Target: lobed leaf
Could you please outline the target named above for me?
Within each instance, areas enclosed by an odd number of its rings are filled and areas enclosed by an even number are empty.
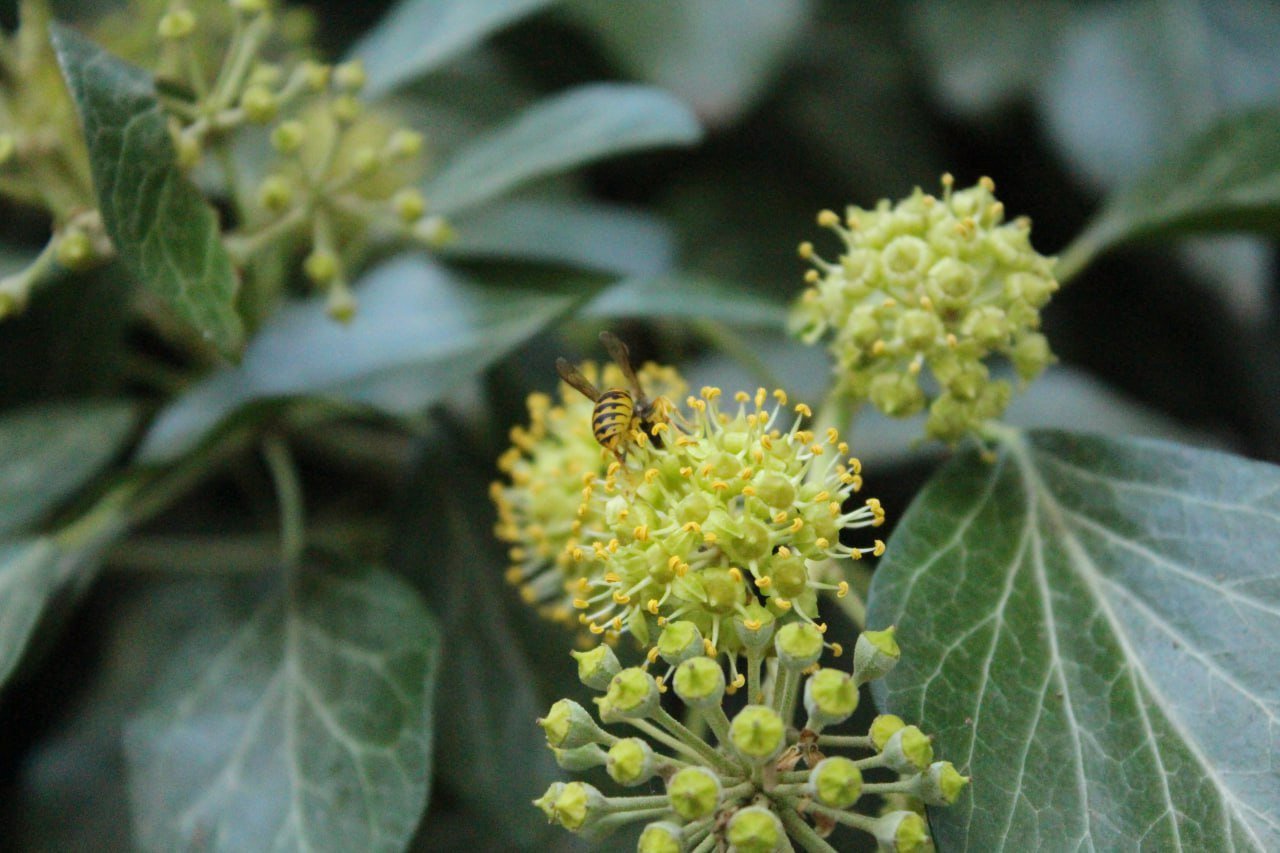
[[[663,91],[639,84],[586,84],[535,103],[507,123],[475,140],[449,160],[424,189],[434,208],[442,212],[454,212],[494,198],[536,178],[563,172],[602,158],[658,146],[694,144],[702,135],[697,120],[685,105]]]
[[[382,570],[363,569],[342,573],[307,567],[287,589],[271,595],[228,634],[206,625],[192,633],[189,652],[178,656],[147,707],[127,724],[125,734],[132,804],[139,843],[147,849],[403,850],[414,832],[428,795],[434,730],[431,711],[438,661],[438,638],[434,622],[411,588]]]
[[[938,474],[905,515],[872,582],[869,625],[898,624],[903,662],[886,680],[881,707],[914,719],[937,736],[939,752],[974,777],[971,792],[957,805],[930,813],[940,848],[960,850],[1096,849],[1275,850],[1280,844],[1280,671],[1275,666],[1280,644],[1280,468],[1231,456],[1148,440],[1118,440],[1060,432],[1008,432],[989,461],[976,447],[962,452]]]
[[[100,211],[107,230],[123,264],[145,286],[153,290],[225,355],[236,356],[243,342],[244,328],[234,305],[239,282],[231,260],[221,242],[218,216],[178,167],[165,116],[157,100],[153,79],[148,73],[113,56],[67,27],[51,25],[53,44],[83,124]]]

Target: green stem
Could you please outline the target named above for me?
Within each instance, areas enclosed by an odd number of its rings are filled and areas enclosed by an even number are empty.
[[[712,834],[708,834],[705,838],[692,849],[691,853],[710,853],[716,845],[716,837]]]
[[[730,722],[722,706],[718,704],[703,710],[702,716],[715,735],[719,744],[723,745],[728,743],[730,726]]]
[[[305,550],[306,539],[305,530],[305,504],[296,468],[287,445],[283,440],[275,436],[268,436],[263,443],[263,454],[275,486],[280,510],[281,544],[281,556],[287,567],[295,567],[300,563]]]
[[[698,738],[686,727],[662,708],[658,706],[653,713],[653,719],[664,727],[682,742],[694,750],[706,761],[729,773],[740,774],[744,772],[744,768],[731,761],[704,741]]]
[[[1058,257],[1053,270],[1054,276],[1061,286],[1073,279],[1091,263],[1097,257],[1099,245],[1088,229],[1075,239]]]
[[[780,667],[782,680],[781,685],[775,683],[774,708],[788,725],[794,717],[795,707],[801,675],[799,670],[786,666]]]
[[[823,815],[841,823],[854,827],[870,834],[874,834],[877,819],[869,817],[858,812],[837,810],[811,800],[806,805],[806,810]]]
[[[785,827],[792,838],[810,853],[838,853],[836,849],[819,836],[814,828],[807,823],[792,807],[781,807],[777,811]]]
[[[820,735],[818,739],[819,745],[847,748],[870,749],[874,747],[869,736]]]
[[[759,703],[764,701],[761,685],[761,667],[763,656],[761,650],[749,649],[747,656],[747,671],[748,703]]]
[[[267,15],[259,15],[234,37],[227,60],[219,74],[210,103],[216,111],[230,107],[237,98],[260,46],[267,33],[270,22]]]
[[[24,309],[32,292],[41,285],[52,280],[60,269],[56,259],[56,249],[58,234],[54,233],[36,258],[26,267],[0,279],[0,319]]]

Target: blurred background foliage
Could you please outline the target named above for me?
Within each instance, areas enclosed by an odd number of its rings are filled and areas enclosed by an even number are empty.
[[[561,629],[536,620],[505,585],[485,489],[529,389],[552,387],[555,355],[591,355],[599,328],[618,329],[637,356],[679,364],[693,384],[756,385],[762,364],[797,397],[815,401],[828,381],[825,355],[784,338],[782,306],[801,289],[796,244],[815,235],[815,211],[900,196],[950,170],[962,186],[990,174],[1009,212],[1032,217],[1035,247],[1054,255],[1078,235],[1103,198],[1215,121],[1280,95],[1280,7],[1264,0],[999,3],[987,0],[848,3],[837,0],[618,0],[510,3],[510,24],[425,79],[413,73],[412,40],[371,51],[370,80],[426,136],[438,162],[513,110],[580,83],[635,80],[664,88],[692,107],[706,131],[699,146],[634,153],[527,185],[504,203],[454,216],[459,239],[445,254],[454,270],[481,283],[568,300],[537,303],[539,333],[492,337],[479,327],[458,358],[493,364],[473,380],[453,381],[461,368],[402,359],[381,387],[392,397],[416,382],[438,382],[431,411],[398,419],[363,408],[309,432],[305,410],[278,421],[297,446],[315,550],[386,561],[420,590],[440,623],[444,657],[437,679],[435,781],[417,849],[567,850],[575,844],[527,805],[558,772],[532,721],[556,696],[577,695]],[[93,587],[63,590],[0,707],[0,834],[16,849],[125,849],[132,845],[122,732],[177,647],[200,635],[193,626],[228,618],[220,603],[249,594],[273,556],[275,507],[262,462],[241,453],[137,537],[107,554],[107,569]],[[1280,345],[1273,243],[1264,236],[1215,236],[1118,249],[1102,257],[1059,295],[1044,315],[1060,364],[1010,410],[1013,422],[1174,437],[1280,462]],[[121,311],[120,282],[106,269],[69,288],[53,287],[0,330],[0,404],[7,409],[38,399],[147,393],[126,368],[141,342]],[[854,434],[870,493],[882,498],[893,523],[943,453],[911,442],[918,429],[868,417]],[[394,4],[312,3],[322,46],[335,59],[354,49]],[[0,272],[37,252],[48,230],[25,209],[0,205]],[[219,541],[174,563],[174,547],[195,537]],[[91,17],[103,3],[63,3],[64,17]],[[2,23],[14,26],[14,5],[5,3]]]

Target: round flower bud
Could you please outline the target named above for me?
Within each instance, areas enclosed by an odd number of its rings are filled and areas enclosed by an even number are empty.
[[[180,169],[188,171],[196,166],[200,161],[202,153],[200,142],[192,136],[185,133],[177,132],[173,137],[176,162]]]
[[[970,777],[961,775],[950,761],[939,761],[930,764],[926,772],[921,775],[916,794],[928,805],[941,806],[953,804],[970,781]]]
[[[333,82],[339,89],[350,92],[356,92],[363,88],[367,80],[363,62],[358,59],[336,65],[333,70]]]
[[[1031,308],[1038,309],[1047,304],[1053,294],[1058,288],[1058,283],[1050,276],[1022,272],[1009,274],[1005,282],[1005,293],[1012,299],[1023,299]]]
[[[351,165],[354,172],[359,175],[367,177],[375,173],[383,164],[382,153],[372,146],[361,146],[354,151],[351,156]]]
[[[304,60],[300,65],[297,73],[301,74],[305,81],[307,87],[314,92],[319,92],[327,87],[331,74],[331,66],[311,60]]]
[[[695,624],[686,620],[678,620],[666,624],[663,628],[656,645],[657,652],[669,665],[677,666],[690,659],[705,654],[705,646],[703,638]]]
[[[413,188],[403,188],[392,197],[391,204],[398,218],[405,224],[412,224],[424,215],[426,208],[426,202],[421,192]]]
[[[331,319],[342,323],[350,322],[355,316],[358,304],[353,294],[344,282],[334,280],[328,289],[326,303],[326,312]]]
[[[598,819],[609,810],[606,798],[595,787],[583,782],[571,782],[566,784],[553,803],[554,820],[568,830],[576,832],[587,828],[588,823]]]
[[[606,767],[609,776],[618,784],[629,787],[641,784],[652,778],[656,771],[656,760],[654,751],[646,741],[633,737],[618,739],[607,752]]]
[[[1015,345],[1012,355],[1013,364],[1020,377],[1027,381],[1039,375],[1053,360],[1053,356],[1049,348],[1048,342],[1044,335],[1039,333],[1029,333],[1022,336]]]
[[[896,334],[908,348],[918,351],[925,351],[934,346],[942,337],[945,330],[942,322],[936,314],[920,309],[911,309],[903,312],[897,321]]]
[[[1001,347],[1007,342],[1010,332],[1010,323],[1004,311],[994,306],[981,306],[971,310],[965,319],[962,328],[965,334],[971,337],[984,347],[991,348]]]
[[[283,154],[292,154],[300,149],[306,138],[307,133],[305,125],[301,122],[296,120],[287,120],[278,124],[271,132],[270,139],[272,146],[279,152]]]
[[[649,824],[645,827],[640,836],[637,847],[637,853],[682,853],[685,849],[681,827],[677,824],[667,821],[662,821]]]
[[[783,510],[788,509],[794,505],[797,495],[796,486],[790,478],[777,471],[765,471],[756,475],[752,484],[758,497],[768,506],[776,510]]]
[[[553,749],[554,754],[557,765],[563,769],[572,772],[582,772],[606,764],[606,753],[596,743],[590,743],[573,749]]]
[[[422,152],[424,141],[423,134],[405,129],[397,129],[391,133],[386,145],[388,153],[395,159],[407,159],[417,156]]]
[[[848,719],[857,708],[859,695],[857,685],[849,674],[833,668],[822,668],[809,677],[805,683],[804,701],[808,717],[806,727],[816,732],[829,725],[836,725]]]
[[[6,164],[13,156],[16,150],[16,141],[12,133],[8,133],[0,132],[0,166]]]
[[[726,688],[726,679],[720,665],[713,659],[703,656],[698,656],[684,661],[677,667],[673,680],[673,686],[678,697],[687,705],[694,708],[705,708],[721,704]]]
[[[883,815],[874,822],[873,833],[877,840],[880,850],[890,853],[915,853],[930,849],[931,844],[923,817],[918,813],[911,811],[896,811]]]
[[[157,31],[160,38],[166,40],[178,40],[187,38],[193,33],[197,22],[195,14],[188,8],[178,8],[167,12],[160,18]]]
[[[611,712],[624,718],[646,718],[658,707],[660,697],[659,688],[653,676],[637,666],[621,670],[611,681],[607,689],[606,699]]]
[[[917,413],[925,406],[925,396],[915,376],[909,373],[881,373],[872,379],[869,387],[868,396],[872,403],[883,412],[892,417],[906,417]]]
[[[79,228],[69,227],[59,236],[55,248],[55,256],[59,264],[68,270],[75,271],[81,271],[92,267],[97,261],[90,238]]]
[[[729,820],[725,833],[731,853],[774,853],[789,847],[786,843],[786,832],[778,816],[769,808],[757,805],[738,809]]]
[[[784,553],[780,553],[774,558],[773,567],[770,572],[771,584],[770,589],[772,593],[787,599],[799,597],[808,589],[809,571],[804,558],[798,554],[787,549]]]
[[[578,662],[578,677],[583,684],[595,690],[605,690],[614,676],[620,672],[621,666],[611,647],[603,643],[585,652],[571,651],[570,655]]]
[[[330,106],[331,114],[340,124],[349,125],[359,117],[363,110],[362,104],[356,97],[349,95],[340,95],[332,100]]]
[[[609,736],[601,730],[587,710],[578,703],[568,699],[561,699],[554,703],[546,716],[537,720],[537,724],[543,728],[548,743],[551,747],[559,749],[573,749],[590,744],[608,740]]]
[[[269,211],[275,213],[281,212],[288,208],[293,199],[293,186],[289,179],[281,175],[271,175],[263,180],[258,192],[258,202],[260,206]]]
[[[730,741],[739,754],[752,763],[762,764],[775,758],[786,745],[786,725],[777,711],[766,705],[746,705],[733,719],[730,726]]]
[[[422,217],[413,226],[413,237],[430,247],[437,248],[445,245],[454,239],[455,233],[445,218],[438,215]]]
[[[566,783],[560,782],[554,782],[548,788],[541,797],[532,801],[534,805],[540,809],[547,817],[550,822],[555,822],[555,816],[554,803],[563,791]]]
[[[707,768],[700,766],[689,766],[675,773],[667,783],[667,794],[672,808],[679,816],[687,821],[697,820],[712,815],[719,806],[722,794],[722,785],[717,775]]]
[[[895,637],[896,628],[892,626],[880,631],[865,630],[859,635],[855,644],[853,656],[854,660],[853,671],[854,680],[859,685],[884,676],[896,665],[901,656],[901,652]]]
[[[806,784],[808,792],[818,802],[829,807],[842,810],[852,807],[861,796],[863,781],[861,771],[854,761],[844,756],[832,756],[822,760],[814,767]]]
[[[754,601],[745,607],[743,611],[734,617],[734,631],[745,649],[758,651],[766,647],[773,639],[777,620],[773,613],[766,607]]]
[[[876,751],[882,751],[890,737],[906,725],[904,721],[896,715],[884,714],[877,716],[872,722],[868,732],[871,741]]]
[[[248,87],[241,96],[240,105],[249,121],[259,124],[264,124],[273,120],[276,116],[279,104],[276,95],[267,87],[259,85],[254,85]]]
[[[823,635],[815,626],[807,622],[791,622],[777,631],[775,642],[775,649],[780,664],[791,669],[803,669],[817,662],[823,651]]]
[[[898,730],[885,742],[882,752],[888,766],[900,773],[917,773],[927,768],[933,760],[933,751],[929,737],[914,725],[908,725]]]
[[[316,248],[304,259],[303,268],[304,272],[313,283],[319,286],[328,284],[337,278],[339,271],[338,257],[331,251]]]

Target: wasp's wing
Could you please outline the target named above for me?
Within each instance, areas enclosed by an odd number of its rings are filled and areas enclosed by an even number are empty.
[[[612,358],[622,371],[631,387],[636,400],[641,401],[645,399],[644,394],[630,360],[628,347],[619,338],[607,331],[601,331],[599,338]]]
[[[599,398],[600,392],[581,372],[564,358],[558,358],[556,362],[556,369],[558,374],[564,381],[594,402]]]

